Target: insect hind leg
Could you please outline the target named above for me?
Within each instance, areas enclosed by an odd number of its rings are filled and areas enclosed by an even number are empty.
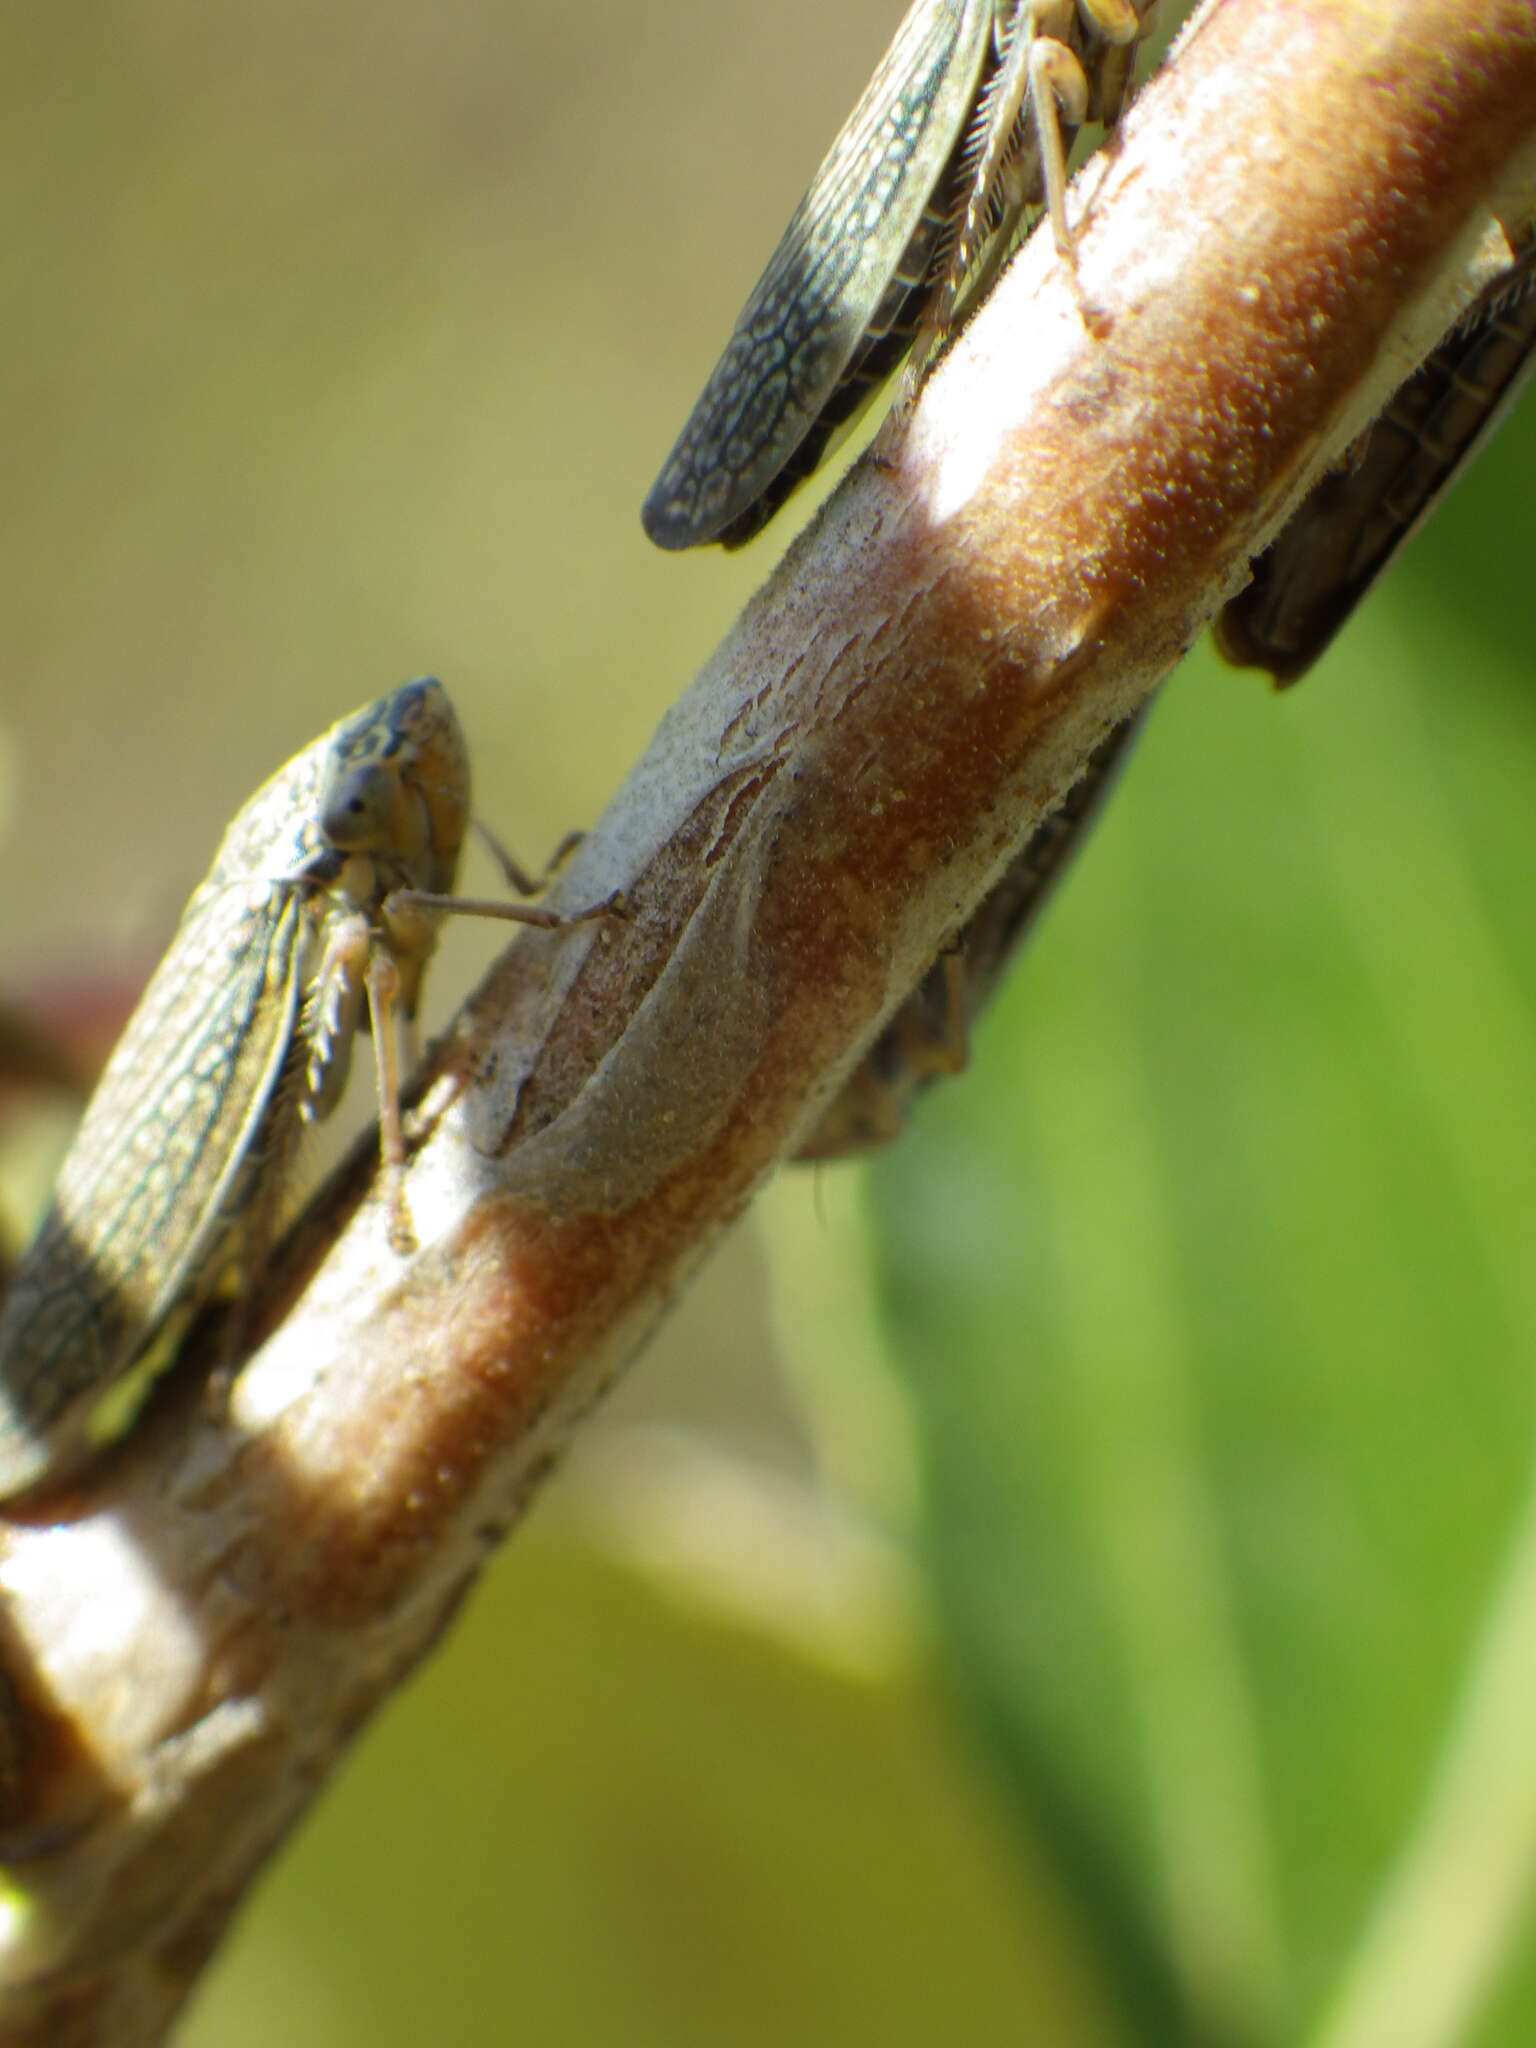
[[[1027,56],[1028,90],[1038,143],[1046,206],[1058,255],[1075,271],[1076,251],[1066,212],[1068,129],[1074,134],[1086,117],[1089,93],[1088,78],[1077,55],[1065,44],[1042,35],[1031,40]]]
[[[998,41],[999,63],[981,101],[962,159],[964,169],[963,202],[938,281],[913,346],[907,396],[914,395],[930,356],[951,330],[962,293],[985,288],[1006,252],[1010,238],[1006,230],[1042,187],[1058,250],[1071,265],[1074,253],[1065,207],[1066,161],[1070,138],[1086,117],[1090,87],[1081,60],[1068,42],[1076,0],[1026,0]],[[1020,160],[1028,139],[1021,126],[1028,107],[1038,161]],[[1083,0],[1083,4],[1112,7],[1117,0]]]

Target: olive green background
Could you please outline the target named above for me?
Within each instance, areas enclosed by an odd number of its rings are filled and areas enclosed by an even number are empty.
[[[193,2048],[265,2043],[810,2044],[901,2042],[1524,2044],[1536,2036],[1527,1880],[1536,1832],[1536,1599],[1525,1562],[1536,1341],[1536,1011],[1529,491],[1536,413],[1511,426],[1305,688],[1281,700],[1198,652],[1173,681],[1087,858],[982,1029],[972,1075],[933,1096],[881,1168],[783,1175],[609,1405],[429,1666],[386,1711],[252,1901],[184,2033]],[[592,816],[777,552],[779,527],[743,557],[661,557],[641,537],[637,506],[760,264],[895,23],[895,0],[518,7],[29,1],[0,19],[0,429],[5,678],[0,687],[0,978],[14,1001],[109,1000],[145,968],[233,810],[263,776],[339,714],[414,672],[442,675],[470,731],[481,811],[529,862]],[[455,930],[434,973],[435,1017],[470,988],[495,939]],[[14,1206],[64,1128],[31,1109],[7,1128]],[[1450,1755],[1467,1819],[1442,1836],[1432,1795]],[[1380,1911],[1408,1858],[1421,1917]]]

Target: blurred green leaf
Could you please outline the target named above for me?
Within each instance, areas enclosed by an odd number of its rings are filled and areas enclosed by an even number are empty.
[[[1536,902],[1526,882],[1536,727],[1524,569],[1498,537],[1520,531],[1533,435],[1524,419],[1300,692],[1281,699],[1199,655],[1173,681],[1090,853],[980,1035],[974,1076],[928,1101],[873,1186],[888,1324],[919,1437],[925,1504],[921,1541],[972,1716],[1020,1810],[1049,1831],[1148,2041],[1291,2042],[1328,2012],[1327,2048],[1536,2039],[1536,1984],[1513,2018],[1471,2018],[1522,1949],[1536,1836],[1536,1661],[1536,1578],[1521,1580],[1518,1543],[1531,1475],[1536,1309]],[[1485,535],[1476,607],[1456,601],[1471,530]],[[1387,1981],[1412,2025],[1365,2026]]]
[[[186,2027],[186,2048],[245,2048],[279,2039],[295,2048],[379,2048],[514,2040],[534,2048],[777,2048],[868,2040],[927,2048],[963,2017],[974,2037],[1056,2048],[1101,2048],[1108,2020],[1069,1917],[1047,1881],[1030,1878],[952,1760],[923,1665],[904,1656],[861,1676],[836,1668],[753,1622],[671,1592],[574,1535],[570,1515],[544,1515],[481,1588],[448,1658],[430,1665],[367,1738],[244,1922]]]

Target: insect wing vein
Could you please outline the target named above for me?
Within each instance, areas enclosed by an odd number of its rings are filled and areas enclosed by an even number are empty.
[[[0,1317],[0,1499],[61,1473],[90,1450],[90,1425],[108,1388],[141,1358],[177,1305],[196,1306],[238,1256],[246,1282],[270,1246],[303,1117],[324,1114],[339,1090],[362,987],[340,979],[378,939],[369,920],[392,889],[451,886],[469,796],[463,738],[441,685],[421,678],[343,720],[273,775],[235,817],[97,1087],[60,1174],[52,1206],[17,1271]],[[429,920],[397,959],[408,1013],[436,929]]]
[[[732,336],[646,502],[643,518],[650,537],[664,547],[687,547],[714,537],[750,506],[813,426],[864,336],[926,207],[974,102],[991,28],[994,0],[918,0],[802,201],[738,321]]]
[[[61,1412],[81,1385],[106,1385],[144,1349],[178,1296],[215,1277],[201,1270],[229,1225],[234,1186],[257,1165],[256,1128],[266,1113],[293,1035],[301,909],[289,891],[256,901],[249,884],[187,918],[106,1070],[63,1170],[48,1218],[16,1281],[0,1333],[8,1392],[26,1402],[32,1385],[49,1415]]]
[[[1320,658],[1375,582],[1492,433],[1536,367],[1536,242],[1529,242],[1401,387],[1345,463],[1321,479],[1253,567],[1252,581],[1226,605],[1216,627],[1217,646],[1233,662],[1265,668],[1282,684],[1294,683]]]

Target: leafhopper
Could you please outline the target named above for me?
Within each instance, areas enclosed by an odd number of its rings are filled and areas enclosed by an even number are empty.
[[[371,1024],[378,1066],[381,1140],[395,1242],[407,1241],[396,1041],[400,1020],[412,1017],[443,913],[458,909],[556,928],[567,921],[532,905],[457,898],[451,892],[470,809],[465,741],[445,689],[434,680],[413,681],[340,722],[276,773],[237,814],[104,1071],[61,1169],[50,1207],[15,1273],[0,1316],[0,1499],[67,1475],[93,1448],[95,1412],[176,1317],[197,1307],[231,1274],[247,1288],[273,1243],[300,1133],[340,1100],[357,1031]]]
[[[915,0],[882,62],[791,220],[643,507],[643,524],[654,543],[671,550],[717,541],[731,549],[751,539],[820,462],[836,429],[852,417],[916,341],[919,358],[950,328],[961,296],[980,287],[1010,245],[1028,206],[1045,203],[1062,253],[1072,251],[1065,202],[1065,159],[1075,133],[1088,121],[1114,122],[1130,87],[1132,46],[1149,30],[1156,0]]]
[[[1491,280],[1454,328],[1409,379],[1339,467],[1324,476],[1253,568],[1252,581],[1225,606],[1215,630],[1219,649],[1234,664],[1264,668],[1282,685],[1298,680],[1323,653],[1373,583],[1493,431],[1524,385],[1536,356],[1536,244],[1535,237],[1521,248],[1508,268]]]

